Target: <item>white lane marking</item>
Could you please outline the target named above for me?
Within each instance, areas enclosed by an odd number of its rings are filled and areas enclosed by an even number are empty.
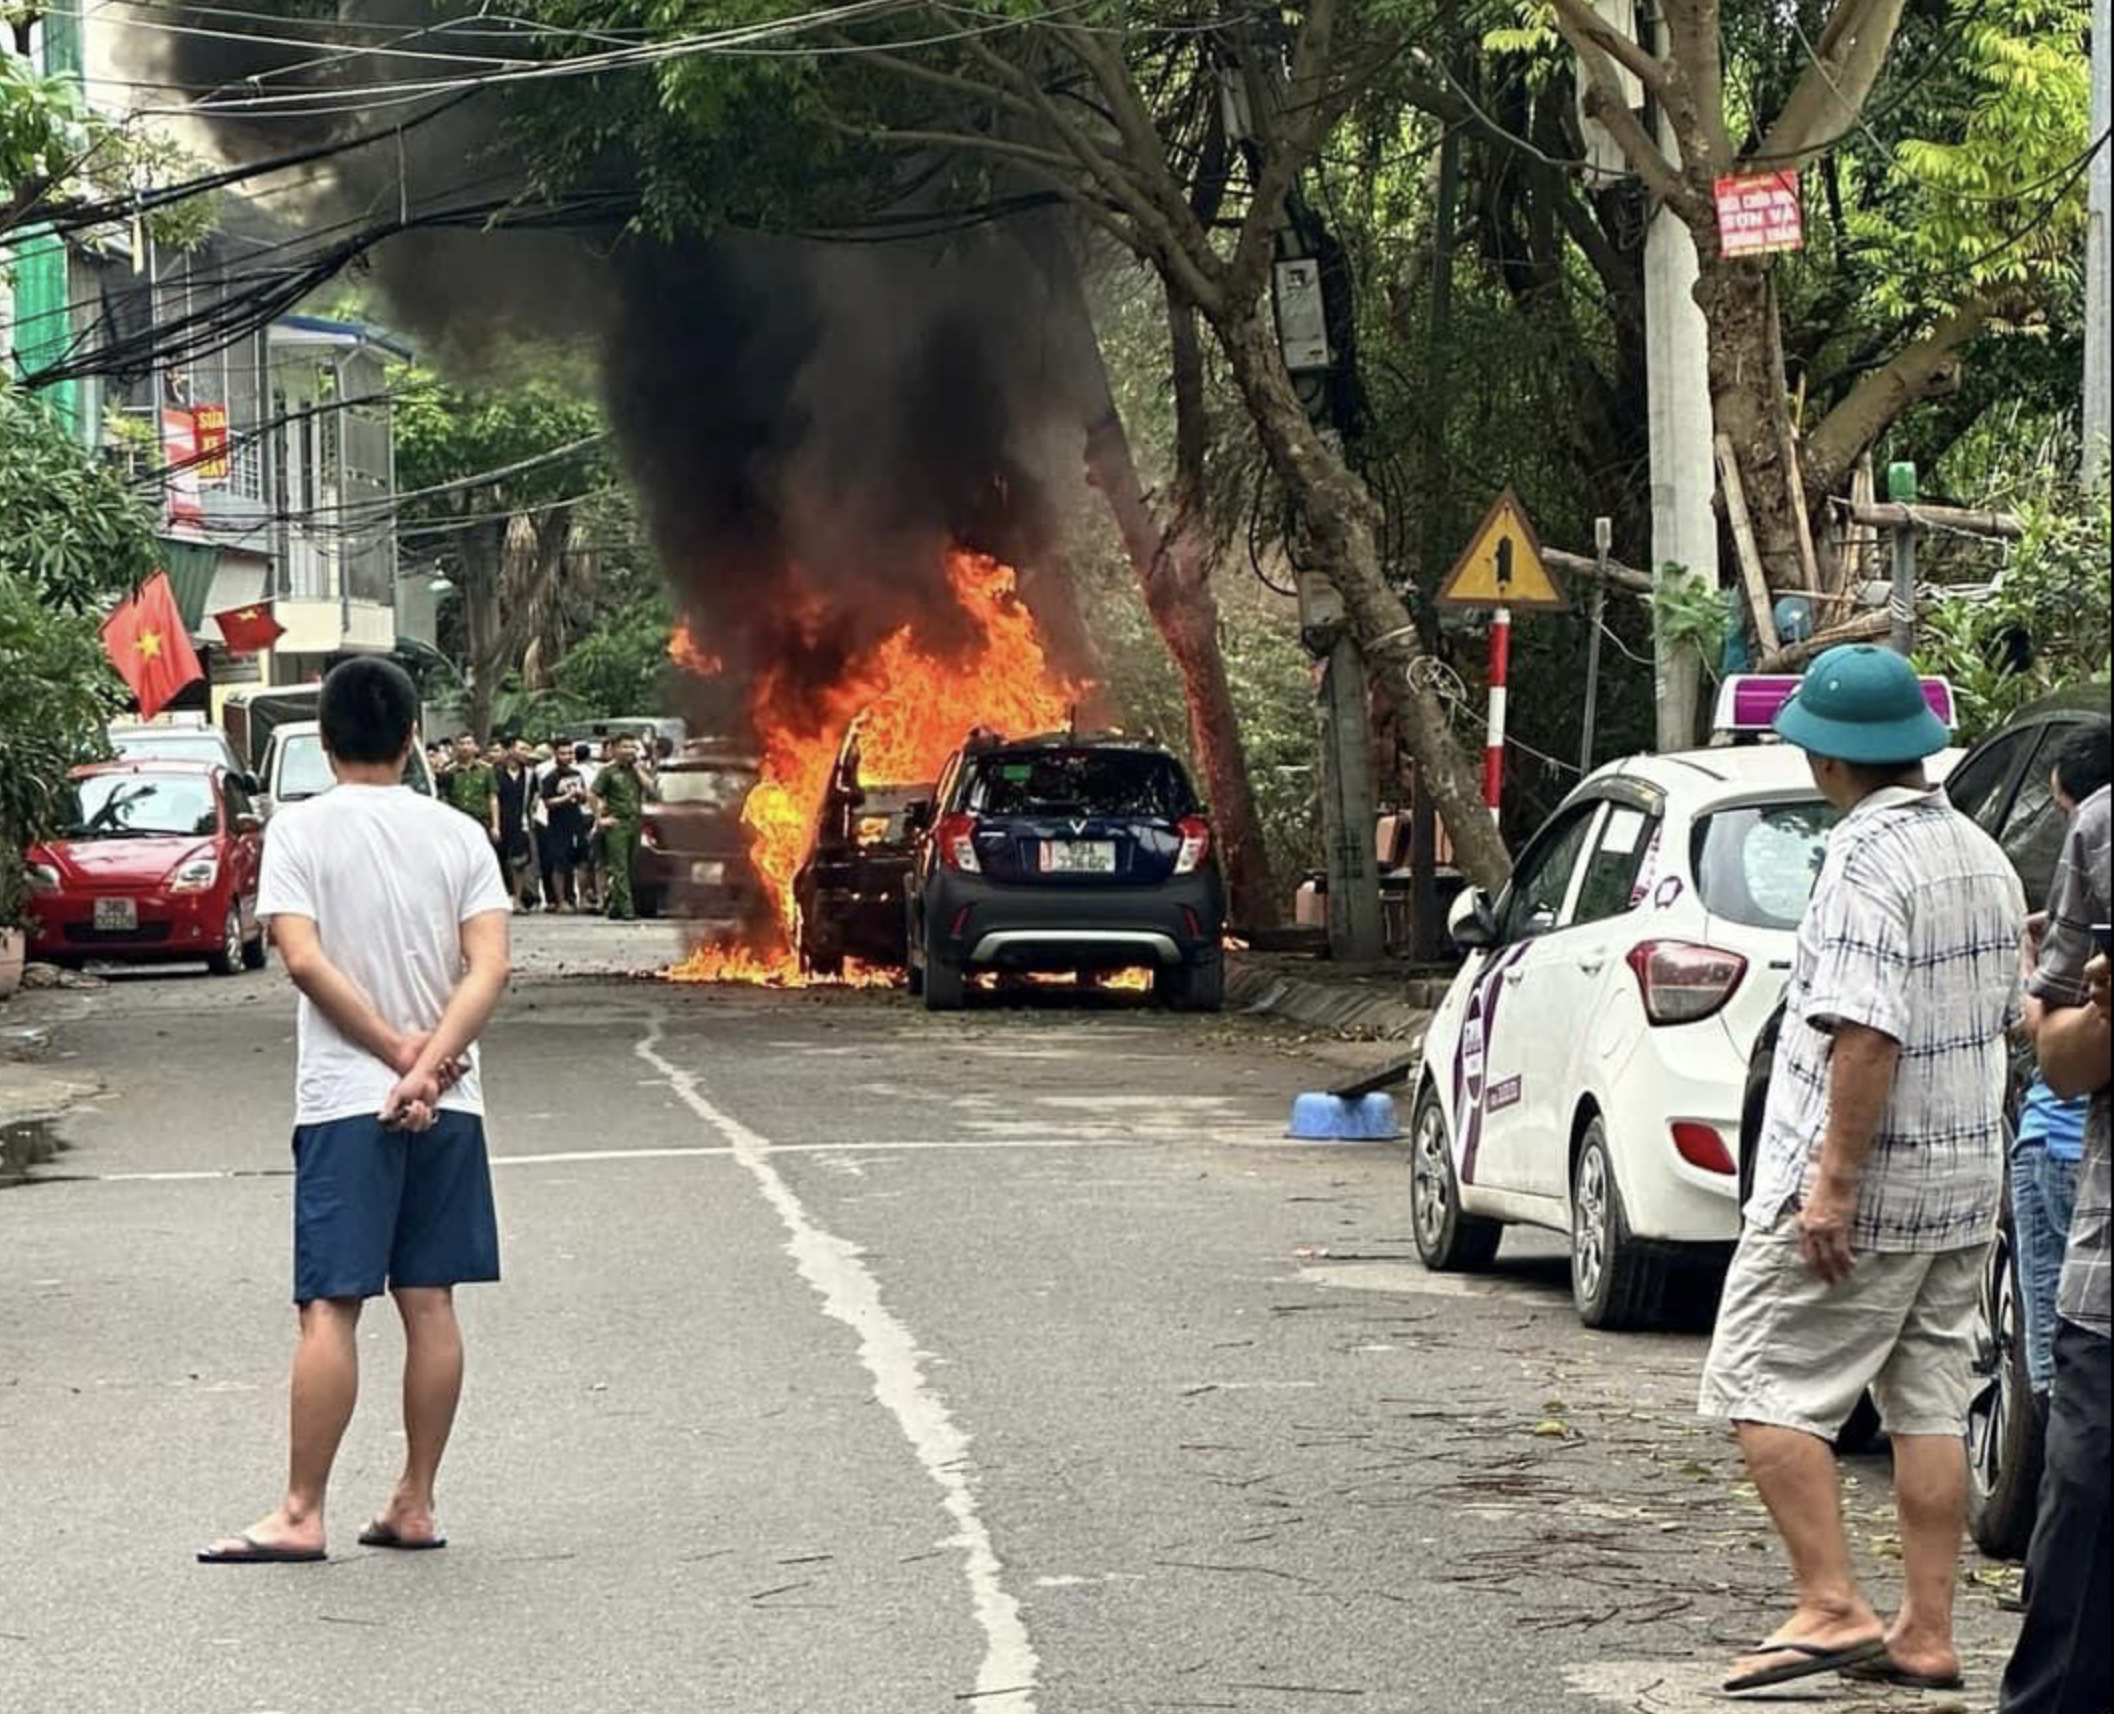
[[[962,1141],[886,1141],[771,1145],[772,1153],[806,1155],[938,1152],[1068,1151],[1148,1148],[1152,1143],[1134,1136],[1049,1137],[1038,1132],[1035,1136]],[[664,1146],[651,1148],[566,1151],[493,1156],[489,1163],[493,1168],[699,1158],[736,1158],[738,1149],[723,1146]],[[53,1185],[81,1183],[187,1183],[252,1178],[291,1179],[292,1168],[219,1168],[89,1174],[58,1173],[43,1181]]]
[[[926,1355],[909,1328],[889,1311],[858,1247],[818,1226],[769,1159],[772,1143],[717,1109],[698,1088],[695,1077],[661,1055],[662,1017],[656,1012],[634,1053],[663,1073],[682,1102],[725,1140],[788,1231],[787,1249],[802,1276],[821,1297],[824,1311],[859,1336],[861,1360],[873,1378],[875,1396],[894,1416],[921,1463],[940,1491],[959,1532],[946,1545],[960,1548],[975,1615],[986,1642],[974,1697],[978,1707],[994,1714],[1035,1714],[1040,1663],[1015,1597],[1006,1590],[1002,1563],[977,1505],[969,1438],[925,1377]]]

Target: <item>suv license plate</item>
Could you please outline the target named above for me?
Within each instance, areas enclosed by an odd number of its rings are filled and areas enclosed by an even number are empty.
[[[719,886],[725,883],[727,864],[723,861],[696,861],[691,864],[691,879],[694,884],[702,886]]]
[[[96,930],[106,932],[130,932],[138,929],[137,902],[128,898],[96,899],[93,910],[93,925]]]
[[[1113,874],[1116,868],[1114,843],[1106,841],[1044,841],[1041,846],[1041,866],[1044,872],[1060,873]]]

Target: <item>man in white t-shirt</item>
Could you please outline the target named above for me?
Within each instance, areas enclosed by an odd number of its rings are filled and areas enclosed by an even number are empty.
[[[412,681],[390,661],[361,657],[335,668],[321,689],[321,735],[338,783],[331,791],[279,811],[266,838],[259,907],[299,993],[294,1288],[301,1326],[292,1375],[291,1448],[286,1497],[260,1524],[199,1552],[206,1564],[295,1563],[325,1558],[325,1499],[331,1468],[358,1395],[357,1328],[364,1300],[390,1291],[404,1323],[406,1462],[393,1496],[358,1538],[366,1546],[420,1551],[445,1545],[434,1518],[434,1486],[460,1394],[463,1360],[452,1287],[500,1277],[476,1046],[508,981],[510,898],[481,824],[400,784],[419,709]]]

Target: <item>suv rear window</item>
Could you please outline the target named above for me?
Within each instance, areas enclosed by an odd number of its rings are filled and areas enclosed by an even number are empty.
[[[1792,931],[1799,925],[1825,857],[1828,837],[1842,812],[1817,798],[1723,810],[1700,820],[1695,833],[1694,868],[1703,904],[1712,914],[1749,926]]]
[[[990,816],[1140,816],[1174,820],[1196,813],[1196,802],[1185,773],[1172,757],[1148,751],[1087,749],[997,753],[975,759],[961,802],[969,812]]]

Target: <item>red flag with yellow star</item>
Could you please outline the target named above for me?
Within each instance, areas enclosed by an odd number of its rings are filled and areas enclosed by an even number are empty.
[[[277,622],[270,601],[219,612],[213,616],[229,652],[237,654],[247,654],[270,648],[284,632],[284,627]]]
[[[181,689],[204,675],[183,623],[166,573],[157,573],[114,610],[102,627],[102,638],[112,663],[134,693],[142,719],[153,719]]]

